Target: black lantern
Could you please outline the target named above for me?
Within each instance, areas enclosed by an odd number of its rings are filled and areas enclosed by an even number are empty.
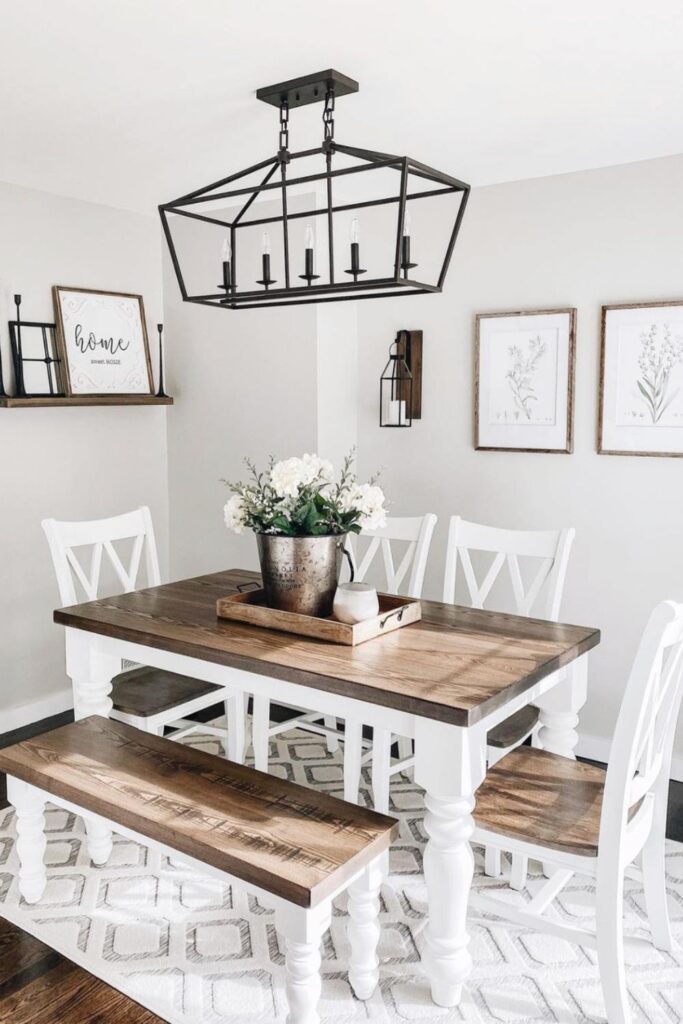
[[[403,428],[412,426],[413,391],[413,377],[404,357],[399,335],[389,348],[389,359],[383,371],[380,381],[380,427],[394,427]]]
[[[358,82],[332,69],[257,90],[257,98],[279,109],[279,142],[276,154],[158,207],[182,298],[187,302],[233,309],[442,292],[469,194],[469,185],[412,158],[345,145],[335,140],[335,100],[358,91]],[[312,148],[289,151],[289,110],[315,102],[324,103],[322,144]],[[360,222],[370,223],[373,242],[361,252]],[[424,211],[429,230],[420,231],[420,210]],[[316,223],[319,250],[316,257],[312,223]],[[269,201],[260,211],[255,200]],[[259,253],[258,235],[265,239]],[[200,250],[206,254],[206,259],[196,259]]]

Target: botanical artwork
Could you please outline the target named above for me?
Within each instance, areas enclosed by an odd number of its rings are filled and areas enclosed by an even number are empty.
[[[57,287],[53,291],[59,342],[71,394],[105,395],[110,394],[151,394],[152,380],[142,296]]]
[[[567,451],[571,441],[568,418],[570,411],[569,394],[573,356],[573,313],[569,311],[480,315],[478,323],[477,448]]]
[[[601,426],[600,451],[642,454],[679,454],[683,448],[683,305],[678,302],[660,306],[645,304],[641,306],[604,307],[601,395]]]

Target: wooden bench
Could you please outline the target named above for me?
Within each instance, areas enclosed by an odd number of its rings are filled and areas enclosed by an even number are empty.
[[[348,888],[350,957],[349,980],[358,998],[368,999],[377,985],[378,897],[390,843],[399,828],[395,819],[167,740],[110,719],[91,717],[0,751],[0,769],[8,774],[8,797],[17,812],[20,893],[29,904],[40,901],[46,884],[44,818],[45,800],[84,816],[90,854],[95,863],[104,864],[111,850],[110,829],[171,855],[178,855],[201,871],[241,883],[264,904],[275,909],[277,927],[286,939],[286,987],[289,1004],[288,1024],[315,1024],[320,990],[320,941],[330,922],[332,899]]]

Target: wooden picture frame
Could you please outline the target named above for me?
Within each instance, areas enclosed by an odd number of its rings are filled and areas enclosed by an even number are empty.
[[[576,331],[576,307],[560,307],[545,309],[495,312],[476,314],[474,397],[474,448],[479,451],[535,452],[549,454],[571,454],[573,450],[573,425]]]
[[[597,451],[602,455],[624,455],[654,457],[683,457],[683,299],[602,305],[598,409]]]
[[[69,396],[154,395],[154,386],[143,298],[137,294],[55,285],[52,290],[57,330],[57,344],[62,366],[65,390]]]

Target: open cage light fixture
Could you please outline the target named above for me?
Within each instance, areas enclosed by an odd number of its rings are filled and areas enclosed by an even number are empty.
[[[237,309],[428,293],[442,291],[468,198],[470,186],[411,158],[344,145],[335,140],[335,99],[358,91],[358,83],[333,69],[257,90],[257,98],[280,109],[279,148],[275,155],[158,207],[182,299],[191,303]],[[411,257],[411,212],[421,200],[457,195],[458,199],[443,255],[433,280],[420,280],[415,246]],[[187,268],[180,243],[173,237],[179,223],[175,218],[189,218],[199,225],[212,225],[212,234],[206,245],[216,244],[216,227],[225,229],[223,243],[215,258],[217,283],[210,293],[191,294],[186,285]],[[381,276],[370,276],[362,265],[358,210],[395,205],[398,214],[390,230],[396,234],[390,245],[394,261]],[[289,110],[315,102],[324,102],[322,145],[293,153],[289,147]],[[368,199],[334,200],[340,178],[368,174],[388,168],[396,184],[389,193]],[[241,231],[258,226],[264,229],[262,237],[260,277],[241,255]],[[347,264],[341,268],[335,265],[335,229],[340,215],[352,215]],[[313,217],[322,217],[327,225],[327,258],[316,265],[314,236],[310,224]],[[325,200],[314,209],[300,210],[292,198],[302,186],[320,191]],[[291,169],[297,161],[322,155],[324,168],[318,173],[298,175]],[[302,218],[308,219],[303,252],[293,252],[292,227]],[[271,265],[271,231],[281,232],[282,258],[273,279]],[[279,214],[259,217],[256,200],[279,199]],[[247,186],[243,179],[258,174],[256,182]],[[335,156],[348,160],[344,166],[335,166]]]

